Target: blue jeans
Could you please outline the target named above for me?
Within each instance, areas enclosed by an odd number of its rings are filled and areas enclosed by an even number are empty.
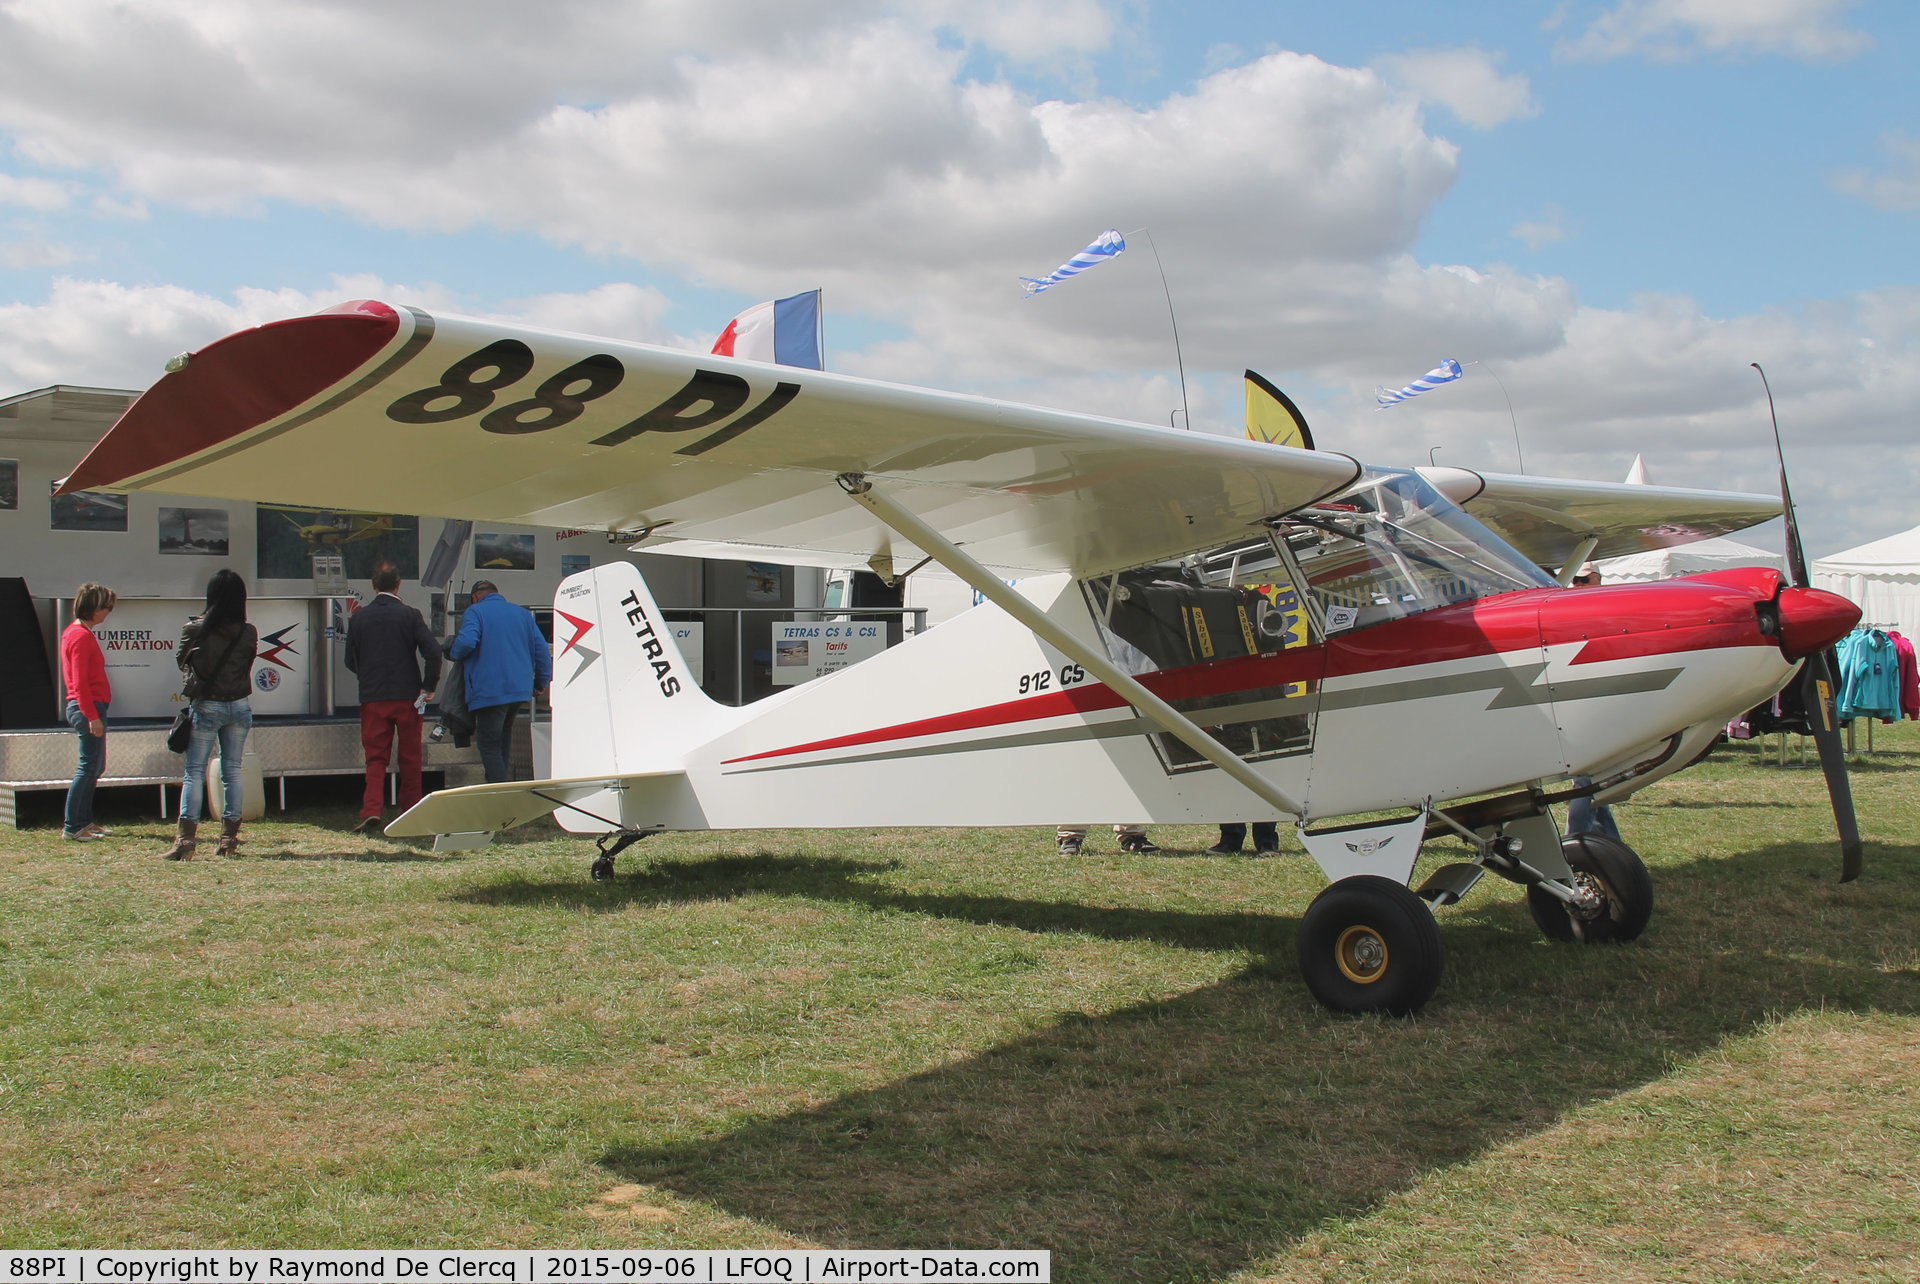
[[[242,763],[245,740],[252,721],[249,701],[243,698],[235,701],[197,700],[192,707],[193,733],[186,755],[179,815],[182,819],[197,821],[203,810],[207,767],[216,743],[219,747],[224,791],[223,819],[240,820],[243,792]]]
[[[64,827],[66,834],[73,835],[93,822],[93,802],[97,782],[104,771],[106,756],[105,735],[95,737],[88,732],[89,723],[76,703],[68,700],[65,711],[66,722],[78,733],[79,741],[78,765],[66,797]],[[104,725],[108,704],[102,700],[96,704],[98,714]]]
[[[1620,834],[1608,804],[1593,802],[1592,797],[1582,797],[1569,801],[1567,831],[1571,834],[1594,832],[1599,833],[1620,842]],[[1573,783],[1578,787],[1584,787],[1591,783],[1588,777],[1575,777]]]
[[[522,707],[520,702],[470,709],[475,727],[475,736],[486,783],[508,782],[512,779],[509,757],[513,725]]]

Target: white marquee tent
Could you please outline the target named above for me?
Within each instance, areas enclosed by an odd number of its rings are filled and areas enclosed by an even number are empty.
[[[1905,637],[1920,637],[1920,526],[1905,532],[1818,559],[1811,566],[1813,585],[1841,594],[1861,606],[1864,625],[1898,629]]]
[[[1712,538],[1691,543],[1605,560],[1597,564],[1605,583],[1651,581],[1736,567],[1759,566],[1785,571],[1784,557],[1780,551],[1763,549],[1725,538]]]

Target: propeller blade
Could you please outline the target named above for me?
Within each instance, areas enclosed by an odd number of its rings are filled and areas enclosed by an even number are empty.
[[[1855,880],[1863,869],[1863,852],[1835,707],[1835,684],[1832,676],[1838,668],[1831,649],[1811,654],[1802,666],[1803,702],[1809,712],[1842,848],[1841,883]],[[1750,365],[1760,374],[1767,397],[1776,446],[1785,530],[1786,558],[1794,586],[1804,589],[1812,586],[1790,491],[1780,433],[1769,382],[1759,362]]]
[[[1754,361],[1750,365],[1760,374],[1767,397],[1775,440],[1786,535],[1786,555],[1793,584],[1798,587],[1810,587],[1811,583],[1791,496],[1778,423],[1769,383],[1762,367]]]
[[[1863,849],[1853,804],[1843,742],[1834,710],[1834,687],[1829,652],[1817,652],[1808,657],[1802,669],[1803,703],[1811,715],[1814,735],[1833,810],[1842,848],[1842,884],[1858,878],[1863,866]]]

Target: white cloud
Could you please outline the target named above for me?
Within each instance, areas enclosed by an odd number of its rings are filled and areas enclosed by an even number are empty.
[[[68,183],[52,180],[23,177],[0,173],[0,204],[20,207],[44,213],[65,209],[71,200],[72,186]]]
[[[484,226],[529,232],[762,297],[822,285],[835,306],[910,323],[921,342],[972,353],[980,369],[1024,367],[1035,373],[1157,359],[1165,345],[1158,280],[1137,251],[1101,294],[1020,306],[1014,277],[1046,270],[1104,226],[1153,227],[1198,353],[1230,363],[1227,348],[1247,342],[1287,352],[1328,352],[1333,336],[1366,348],[1439,323],[1538,347],[1554,342],[1570,301],[1565,285],[1506,274],[1465,275],[1413,265],[1406,250],[1458,171],[1455,147],[1424,132],[1417,106],[1373,73],[1281,52],[1207,76],[1191,91],[1142,107],[1105,99],[1032,100],[1001,81],[961,81],[965,52],[945,37],[954,15],[928,3],[878,16],[848,0],[806,23],[777,7],[723,55],[688,51],[714,18],[691,4],[642,6],[663,21],[634,58],[620,23],[589,30],[583,4],[559,5],[550,19],[443,22],[450,9],[404,6],[404,16],[313,4],[145,8],[137,38],[75,18],[89,3],[1,10],[0,121],[29,155],[109,171],[135,199],[244,209],[278,201],[337,209],[372,223],[434,231]],[[975,21],[977,32],[1010,41],[1023,8],[1006,4]],[[1035,19],[1040,46],[1071,34]],[[376,50],[371,66],[343,55],[356,42]],[[400,74],[417,60],[424,83]]]
[[[1033,3],[1029,0],[928,0],[924,11],[928,17],[1020,62],[1036,62],[1067,53],[1090,53],[1106,47],[1113,36],[1113,23],[1098,0],[1056,0],[1052,3]]]
[[[969,80],[969,42],[1081,56],[1112,36],[1085,9],[841,0],[800,7],[773,0],[418,4],[179,2],[110,9],[102,0],[0,2],[0,125],[28,158],[110,177],[129,217],[150,204],[323,208],[386,227],[520,231],[762,298],[824,286],[831,311],[889,320],[905,333],[844,357],[852,372],[1165,422],[1179,398],[1162,284],[1144,236],[1119,260],[1029,301],[1014,278],[1047,271],[1104,227],[1152,227],[1178,315],[1196,428],[1234,429],[1240,368],[1251,366],[1297,390],[1323,444],[1375,460],[1418,462],[1437,443],[1453,464],[1511,467],[1507,404],[1480,375],[1386,415],[1371,413],[1373,385],[1418,375],[1443,356],[1482,360],[1508,383],[1532,468],[1615,480],[1637,450],[1671,484],[1769,487],[1753,358],[1769,361],[1789,438],[1832,448],[1805,461],[1805,497],[1846,513],[1867,450],[1888,494],[1920,487],[1920,467],[1899,410],[1920,400],[1920,295],[1885,291],[1821,307],[1716,321],[1680,300],[1648,299],[1620,311],[1581,307],[1569,282],[1510,269],[1422,263],[1412,253],[1422,225],[1458,176],[1458,149],[1426,131],[1419,103],[1380,73],[1283,52],[1213,71],[1187,92],[1142,105],[1082,95],[1040,101],[1000,79]],[[168,356],[244,326],[362,296],[683,346],[659,288],[614,282],[586,292],[512,300],[485,297],[486,263],[468,279],[437,286],[343,277],[331,291],[254,290],[219,299],[176,288],[61,280],[43,301],[0,307],[0,388],[70,382],[143,387]],[[1391,75],[1472,125],[1532,111],[1530,87],[1479,50],[1402,54]],[[1764,48],[1765,23],[1711,27],[1705,2],[1617,5],[1614,18],[1702,49]],[[1830,33],[1837,7],[1758,0],[1743,12],[1788,11]],[[1565,226],[1552,207],[1513,232],[1537,247]]]
[[[1523,74],[1501,75],[1498,67],[1504,55],[1470,47],[1421,49],[1384,57],[1378,61],[1383,71],[1426,101],[1443,106],[1461,121],[1474,128],[1487,129],[1509,121],[1539,115],[1539,107],[1532,97],[1529,79]]]
[[[149,216],[149,208],[144,200],[137,199],[126,201],[119,200],[103,195],[96,195],[91,202],[91,210],[100,217],[133,221],[145,221]]]
[[[656,288],[617,281],[580,293],[552,293],[504,303],[488,311],[488,315],[539,327],[621,339],[680,346],[661,324],[671,302]]]
[[[1565,225],[1565,211],[1556,204],[1549,203],[1545,206],[1539,219],[1519,222],[1511,230],[1510,235],[1526,244],[1530,250],[1537,251],[1546,245],[1567,240],[1570,234]]]
[[[1571,60],[1603,60],[1637,53],[1660,60],[1684,59],[1704,54],[1775,53],[1809,61],[1836,61],[1851,57],[1872,44],[1865,32],[1839,25],[1839,18],[1859,0],[1624,0],[1594,20],[1579,37],[1559,43],[1555,56]]]
[[[158,379],[168,358],[181,351],[192,351],[234,331],[274,320],[312,313],[351,299],[374,298],[492,319],[662,343],[675,342],[660,322],[667,303],[656,289],[614,282],[579,294],[549,294],[521,300],[479,301],[432,283],[394,283],[370,276],[336,276],[324,291],[248,288],[222,299],[175,286],[130,287],[115,282],[57,279],[44,302],[0,305],[0,388],[16,390],[62,383],[141,389]]]
[[[1906,213],[1920,212],[1920,140],[1895,131],[1881,140],[1887,156],[1887,167],[1877,173],[1864,169],[1849,169],[1836,172],[1830,181],[1838,192],[1858,198],[1884,210]]]
[[[1912,405],[1920,404],[1920,288],[1871,291],[1846,300],[1725,319],[1709,318],[1685,298],[1645,297],[1626,309],[1579,308],[1566,324],[1564,345],[1520,359],[1462,345],[1446,350],[1463,361],[1482,356],[1510,392],[1529,472],[1617,481],[1638,452],[1663,484],[1772,493],[1777,487],[1770,423],[1760,381],[1747,363],[1760,360],[1770,376],[1809,549],[1817,555],[1913,525],[1909,507],[1860,503],[1860,477],[1870,469],[1878,494],[1903,494],[1920,485],[1920,447],[1911,430]],[[1498,387],[1471,366],[1461,383],[1376,415],[1370,409],[1373,379],[1349,383],[1343,396],[1303,404],[1321,445],[1383,460],[1422,462],[1428,445],[1442,445],[1442,463],[1512,472],[1515,457],[1507,404]],[[1436,352],[1417,350],[1395,372],[1424,369]]]
[[[19,270],[65,266],[90,257],[87,251],[77,247],[36,238],[0,243],[0,264]]]

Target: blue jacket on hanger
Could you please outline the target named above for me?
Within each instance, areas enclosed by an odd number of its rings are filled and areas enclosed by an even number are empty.
[[[1880,629],[1861,629],[1853,631],[1837,648],[1841,671],[1838,716],[1843,720],[1861,717],[1899,718],[1899,657],[1890,637]]]

